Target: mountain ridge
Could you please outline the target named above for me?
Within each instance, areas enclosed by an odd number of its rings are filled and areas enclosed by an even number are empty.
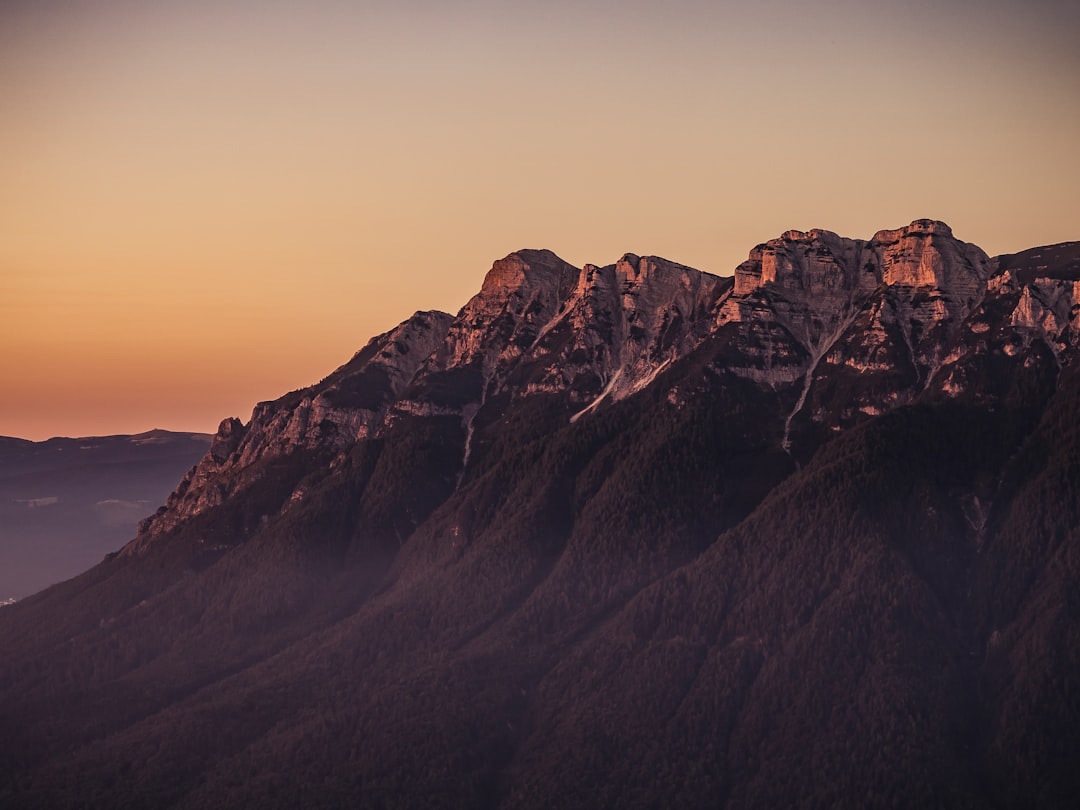
[[[319,383],[257,407],[249,424],[225,419],[206,457],[124,551],[76,579],[0,611],[0,721],[15,732],[0,741],[0,799],[46,806],[132,803],[176,807],[297,806],[770,806],[811,803],[841,806],[1069,806],[1079,786],[1072,764],[1080,754],[1080,623],[1071,594],[1080,582],[1080,479],[1071,473],[1078,444],[1077,286],[1068,276],[1080,242],[992,260],[936,222],[919,220],[876,241],[847,240],[825,231],[791,232],[754,248],[738,279],[694,274],[674,262],[627,253],[614,265],[573,268],[549,251],[514,253],[494,264],[479,292],[455,315],[422,311],[373,341]]]
[[[634,394],[726,323],[742,323],[750,333],[740,349],[744,365],[729,364],[726,369],[772,388],[795,385],[798,392],[785,418],[781,446],[790,451],[792,426],[803,411],[819,363],[854,366],[857,372],[906,373],[908,385],[859,404],[866,416],[882,412],[928,388],[944,362],[942,329],[958,329],[973,305],[975,284],[985,285],[994,272],[990,259],[978,248],[956,240],[947,224],[922,218],[904,228],[878,231],[870,240],[848,240],[826,230],[793,231],[757,246],[729,280],[663,259],[626,254],[614,265],[573,267],[549,250],[518,250],[494,263],[477,294],[455,315],[421,311],[378,338],[321,383],[286,396],[278,404],[302,397],[285,424],[262,424],[285,417],[274,403],[259,403],[251,417],[258,436],[276,434],[284,445],[332,441],[341,446],[387,429],[396,418],[458,416],[464,428],[462,477],[472,455],[472,437],[488,396],[509,388],[518,396],[564,394],[574,408],[568,419],[576,419],[604,403]],[[223,464],[249,429],[234,419],[223,423],[215,463]],[[384,399],[377,407],[334,408],[349,389]],[[857,330],[879,336],[875,344],[844,346],[844,333]],[[250,436],[238,461],[243,466],[255,460]],[[155,534],[162,530],[151,519],[144,529]],[[848,426],[859,417],[848,413],[841,423]],[[865,354],[865,363],[850,355]]]

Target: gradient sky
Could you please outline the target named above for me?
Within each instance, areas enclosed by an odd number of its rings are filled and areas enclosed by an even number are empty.
[[[520,247],[548,247],[572,263],[611,263],[626,251],[660,255],[719,274],[729,275],[753,245],[791,228],[823,227],[861,239],[923,216],[949,221],[958,237],[996,254],[1080,237],[1080,11],[1076,2],[854,2],[563,1],[229,2],[221,0],[0,0],[0,434],[31,438],[137,432],[154,427],[211,432],[225,415],[248,417],[254,403],[312,383],[346,360],[371,337],[420,309],[456,310],[475,292],[492,260]]]

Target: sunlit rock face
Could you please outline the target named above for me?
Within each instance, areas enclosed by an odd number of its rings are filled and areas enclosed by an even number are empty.
[[[420,312],[367,345],[353,359],[318,384],[257,406],[247,426],[234,419],[223,422],[210,453],[184,480],[164,510],[143,524],[140,538],[153,537],[259,483],[270,464],[303,450],[318,452],[321,464],[340,464],[354,445],[426,423],[459,448],[456,472],[442,473],[461,483],[479,446],[497,439],[505,414],[526,406],[556,424],[572,423],[656,385],[668,389],[669,400],[681,407],[697,394],[738,379],[749,383],[768,434],[787,452],[807,451],[824,437],[932,393],[948,397],[993,398],[1002,394],[983,378],[988,358],[1001,356],[1058,367],[1075,340],[1078,282],[1058,267],[1071,253],[1021,258],[1001,270],[980,248],[957,239],[945,223],[922,218],[903,228],[879,231],[868,240],[846,238],[826,230],[790,231],[753,249],[731,278],[718,277],[659,257],[628,253],[612,264],[574,267],[548,250],[520,250],[494,262],[477,293],[458,313]]]
[[[494,263],[479,293],[466,304],[450,327],[445,344],[432,355],[417,375],[412,394],[432,400],[432,406],[454,407],[450,401],[440,401],[429,392],[442,390],[445,379],[454,378],[459,382],[455,397],[463,411],[497,390],[518,397],[540,393],[565,394],[571,403],[586,404],[602,394],[613,400],[639,389],[658,368],[691,349],[709,331],[705,315],[728,281],[660,258],[627,254],[613,265],[574,268],[547,251],[520,251]]]
[[[530,378],[521,392],[567,392],[572,405],[583,407],[575,413],[575,417],[605,401],[617,401],[643,388],[665,367],[694,348],[709,331],[707,313],[731,282],[660,258],[625,254],[616,264],[600,267],[587,264],[579,273],[573,291],[564,300],[557,316],[546,324],[525,357],[524,369]]]
[[[873,297],[887,293],[893,306],[878,318],[899,328],[909,340],[915,326],[916,338],[948,319],[958,324],[981,295],[992,272],[991,260],[978,247],[956,240],[945,223],[919,219],[904,229],[880,231],[868,242],[843,238],[827,230],[791,231],[752,250],[749,259],[736,269],[734,294],[720,311],[720,321],[746,321],[759,311],[763,298],[796,339],[812,345],[828,339],[857,310],[866,306]],[[925,366],[933,364],[929,356],[918,358]]]
[[[946,224],[931,220],[917,220],[905,228],[879,231],[868,241],[848,239],[826,230],[791,231],[752,250],[747,261],[736,269],[734,292],[718,311],[717,326],[736,323],[745,336],[747,363],[739,373],[773,387],[795,384],[799,392],[788,415],[784,442],[789,441],[792,425],[808,419],[833,431],[910,401],[925,389],[946,359],[947,349],[968,313],[978,302],[994,269],[991,261],[981,249],[956,239]]]
[[[141,523],[139,541],[127,548],[127,554],[140,550],[148,540],[258,484],[265,472],[257,465],[308,448],[338,453],[379,431],[391,406],[396,402],[421,365],[444,340],[452,317],[441,312],[418,312],[396,328],[371,340],[356,356],[317,385],[256,406],[247,426],[235,418],[222,420],[208,453],[184,478],[161,511]]]
[[[844,238],[828,230],[791,231],[752,250],[749,259],[735,270],[735,295],[746,295],[767,284],[792,296],[813,296],[824,302],[844,298],[855,292],[871,292],[880,285],[938,289],[960,300],[968,300],[980,294],[992,270],[991,262],[981,248],[956,240],[947,224],[931,220],[916,220],[905,228],[879,231],[868,241]]]
[[[574,284],[579,271],[549,251],[526,250],[514,253],[494,263],[484,280],[480,292],[465,305],[452,324],[445,343],[424,370],[429,371],[441,368],[457,368],[477,363],[490,370],[519,356],[532,344],[540,330],[555,316]]]

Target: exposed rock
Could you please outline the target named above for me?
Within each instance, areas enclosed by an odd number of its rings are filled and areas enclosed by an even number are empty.
[[[212,440],[211,446],[208,452],[211,459],[218,464],[222,464],[235,452],[246,433],[246,427],[238,418],[226,418],[220,424],[217,431]]]
[[[460,484],[472,458],[475,433],[497,423],[501,412],[519,400],[546,398],[571,422],[643,390],[679,360],[705,351],[712,380],[734,374],[770,395],[779,444],[789,451],[825,430],[835,432],[914,400],[926,390],[959,397],[974,384],[968,360],[992,351],[1024,356],[1034,340],[1046,345],[1056,358],[1074,342],[1078,281],[1070,278],[1074,253],[1068,244],[1038,255],[1005,257],[1011,268],[994,275],[995,264],[979,248],[956,239],[947,224],[918,219],[904,228],[878,231],[870,240],[847,239],[827,230],[791,231],[754,248],[728,280],[657,257],[627,253],[612,265],[575,268],[547,250],[521,250],[493,263],[478,293],[455,316],[423,311],[371,342],[349,362],[319,384],[256,407],[246,428],[236,419],[223,422],[210,453],[182,483],[163,512],[146,522],[140,535],[155,536],[216,505],[258,479],[257,466],[305,447],[341,455],[357,442],[375,438],[407,420],[449,418],[461,426]],[[682,380],[684,393],[705,384],[702,380]],[[1050,265],[1059,278],[1035,278]],[[1008,324],[1001,320],[1000,306],[1008,306]]]
[[[480,292],[465,305],[451,326],[446,343],[433,358],[426,370],[461,367],[479,362],[485,370],[485,377],[499,363],[519,355],[533,343],[540,330],[554,317],[573,284],[578,271],[549,251],[522,250],[495,262],[485,278]]]
[[[783,443],[788,446],[793,423],[809,400],[812,420],[834,429],[907,402],[925,388],[944,361],[944,348],[957,333],[962,322],[981,297],[994,266],[981,249],[955,239],[949,226],[932,220],[918,220],[903,229],[878,231],[869,241],[846,239],[826,230],[791,231],[752,250],[749,259],[736,269],[734,293],[719,308],[716,325],[740,324],[746,362],[731,367],[742,376],[776,388],[802,380],[786,422]],[[822,400],[835,399],[835,391],[814,392],[815,379],[834,378],[832,371],[841,369],[864,377],[876,375],[890,379],[861,385],[854,402],[839,411]]]
[[[357,441],[379,434],[391,406],[395,404],[422,363],[443,343],[453,317],[443,312],[418,312],[394,329],[373,339],[346,364],[314,386],[256,406],[247,427],[237,418],[223,420],[208,455],[184,478],[163,509],[140,525],[139,537],[123,551],[130,554],[140,552],[150,540],[198,514],[220,505],[234,494],[258,482],[261,476],[257,464],[288,455],[300,448],[319,447],[341,451]]]

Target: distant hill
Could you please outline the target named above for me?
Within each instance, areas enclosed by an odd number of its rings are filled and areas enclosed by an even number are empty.
[[[156,430],[141,434],[83,438],[54,438],[40,443],[0,436],[0,600],[21,598],[82,572],[135,536],[138,522],[152,514],[165,500],[184,474],[208,451],[210,435]]]

